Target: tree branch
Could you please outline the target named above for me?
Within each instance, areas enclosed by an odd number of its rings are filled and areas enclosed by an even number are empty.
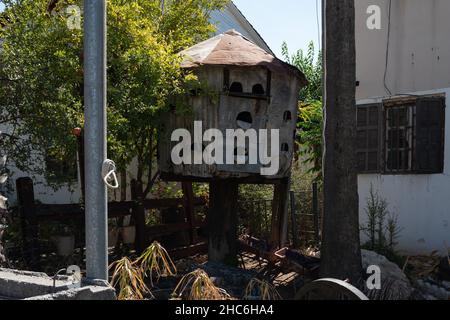
[[[144,197],[147,197],[150,192],[156,181],[159,177],[160,175],[160,171],[158,170],[148,183],[146,188],[144,192]]]

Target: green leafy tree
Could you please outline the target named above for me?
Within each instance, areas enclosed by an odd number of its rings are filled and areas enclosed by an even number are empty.
[[[300,153],[304,158],[304,164],[309,167],[308,172],[314,174],[317,179],[321,179],[322,166],[323,132],[323,115],[322,92],[323,83],[322,62],[322,53],[319,51],[317,58],[313,42],[310,42],[306,53],[302,50],[298,50],[295,54],[290,55],[286,42],[284,42],[282,48],[283,58],[289,63],[300,69],[305,75],[308,80],[308,85],[301,90],[299,94],[299,117],[298,124],[299,132],[298,141]]]
[[[298,126],[300,129],[298,136],[298,144],[300,145],[299,152],[303,156],[304,162],[308,167],[307,173],[313,174],[316,180],[321,180],[322,176],[323,137],[323,106],[321,101],[317,100],[308,103],[300,102],[299,105],[299,117]]]
[[[155,166],[156,143],[161,114],[168,110],[169,97],[181,95],[197,81],[196,77],[180,68],[180,51],[210,36],[215,27],[209,21],[211,11],[223,8],[228,0],[191,0],[177,1],[145,0],[108,0],[108,25],[108,99],[107,104],[109,157],[115,160],[120,170],[124,170],[135,159],[137,166],[136,180],[139,197],[146,197],[150,192],[156,177]],[[45,0],[0,0],[6,8],[0,19],[0,37],[3,41],[0,56],[0,124],[8,123],[8,131],[1,136],[11,158],[20,169],[36,172],[43,171],[42,165],[34,163],[31,154],[42,155],[50,153],[55,158],[63,159],[69,152],[76,150],[76,140],[70,133],[72,128],[83,127],[83,29],[68,28],[68,19],[72,13],[66,10],[71,5],[82,7],[82,0],[72,0],[49,1]]]
[[[299,100],[304,102],[317,101],[322,101],[322,81],[323,77],[322,72],[322,54],[320,50],[316,57],[316,52],[313,41],[311,41],[306,52],[301,49],[292,54],[290,53],[286,41],[282,45],[282,56],[285,61],[295,66],[304,73],[308,81],[308,85],[301,89],[299,96]]]

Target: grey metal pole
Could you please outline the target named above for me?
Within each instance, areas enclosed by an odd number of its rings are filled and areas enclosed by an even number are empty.
[[[85,115],[85,180],[86,240],[86,258],[87,278],[108,280],[107,224],[107,189],[102,179],[102,166],[106,156],[106,0],[84,0],[84,93]]]

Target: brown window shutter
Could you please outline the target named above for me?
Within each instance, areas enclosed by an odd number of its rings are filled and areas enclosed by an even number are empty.
[[[381,168],[380,161],[381,163],[381,121],[381,104],[372,104],[368,105],[357,105],[357,136],[356,143],[358,170],[359,173],[379,173]]]
[[[445,99],[441,97],[428,97],[418,99],[416,105],[416,129],[415,127],[416,140],[414,166],[414,171],[418,173],[430,174],[443,172],[444,160],[445,118]]]

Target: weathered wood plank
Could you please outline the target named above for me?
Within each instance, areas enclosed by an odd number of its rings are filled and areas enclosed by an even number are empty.
[[[232,265],[237,265],[237,247],[236,243],[237,237],[237,209],[238,187],[237,183],[230,183],[229,180],[217,180],[210,183],[210,206],[208,214],[209,251],[209,260],[215,262],[224,263]]]
[[[199,254],[206,254],[208,250],[208,246],[207,242],[202,242],[197,244],[185,247],[174,249],[169,251],[169,254],[172,259],[180,259],[190,257]]]
[[[183,182],[182,185],[183,192],[184,196],[184,209],[185,207],[186,218],[190,226],[190,244],[193,245],[196,241],[196,233],[194,229],[195,220],[194,203],[194,195],[192,183],[187,182]]]
[[[187,231],[185,230],[190,230],[192,226],[188,223],[180,223],[178,224],[170,224],[162,225],[150,226],[146,228],[146,234],[148,238],[153,239],[158,238],[162,236],[170,235],[176,232]],[[195,228],[202,228],[207,226],[207,222],[196,222],[192,227]]]

